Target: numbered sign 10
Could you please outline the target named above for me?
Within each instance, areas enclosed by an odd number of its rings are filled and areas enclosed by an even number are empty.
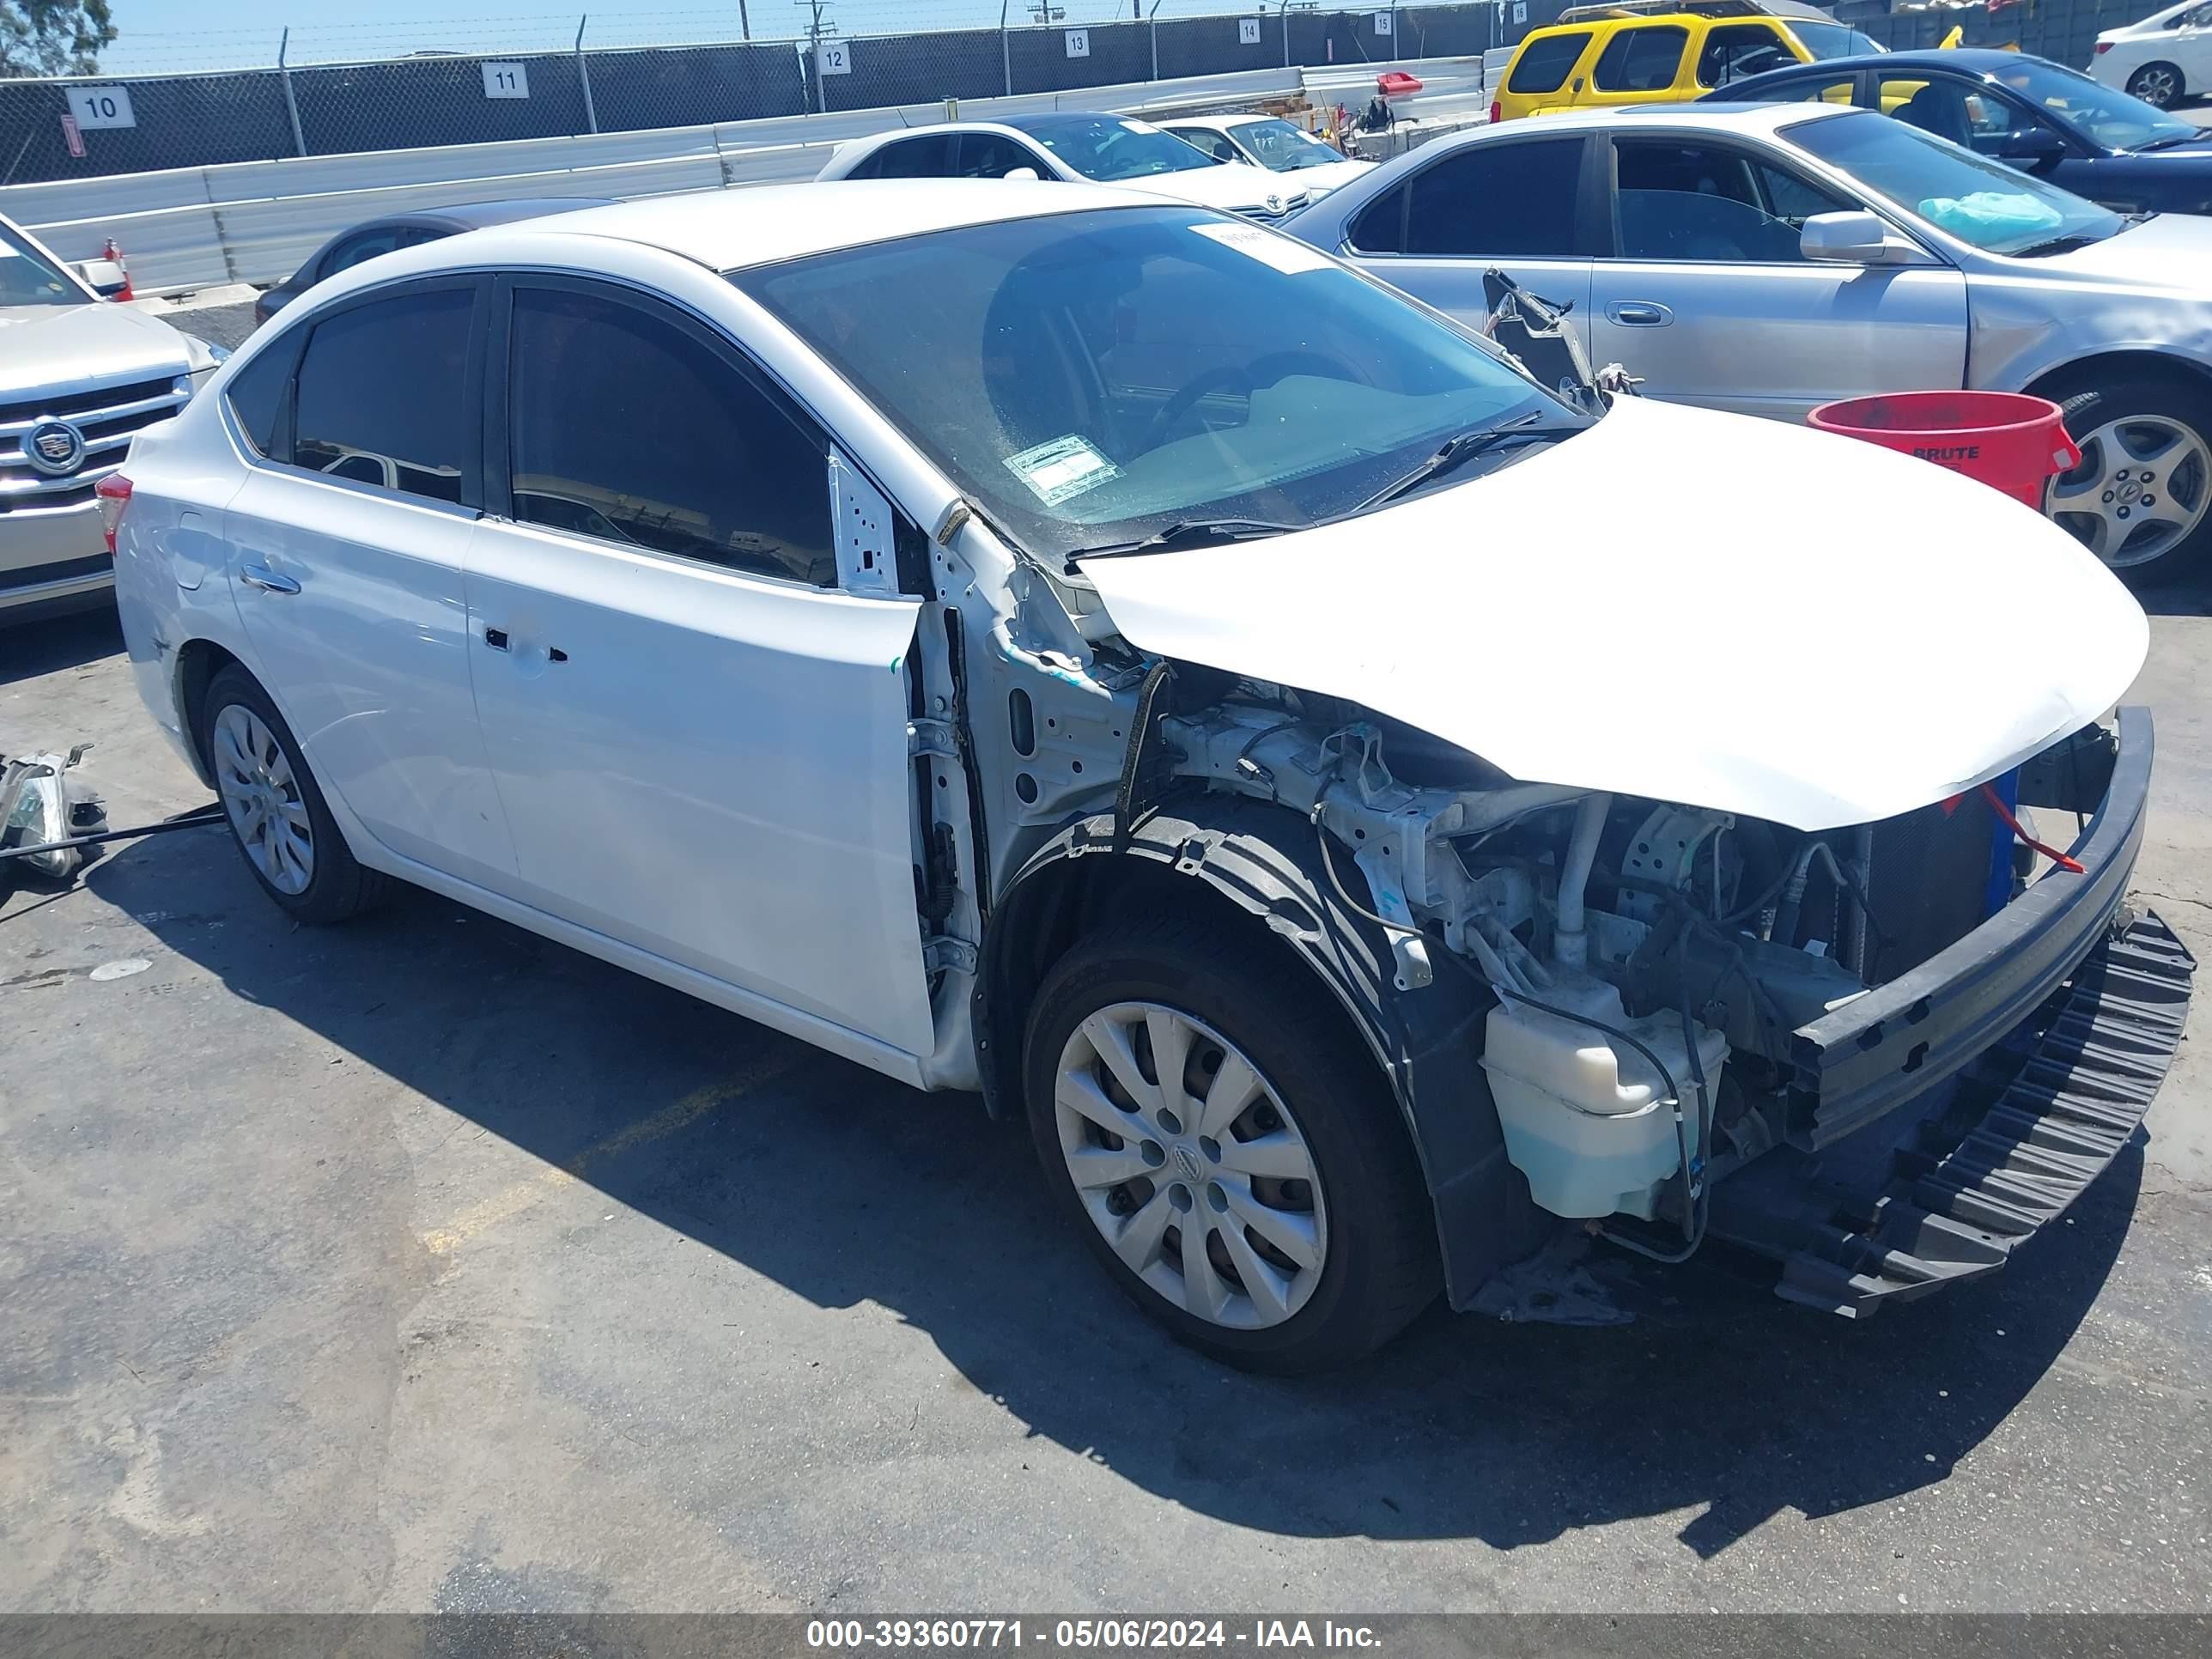
[[[128,88],[116,85],[69,88],[66,93],[70,110],[80,131],[133,128],[137,124]]]

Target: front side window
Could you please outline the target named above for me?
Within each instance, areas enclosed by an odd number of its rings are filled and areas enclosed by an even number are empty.
[[[1577,253],[1577,209],[1584,145],[1579,137],[1556,140],[1470,146],[1417,173],[1409,182],[1403,251],[1409,254],[1541,257],[1571,257]]]
[[[1349,513],[1456,434],[1524,416],[1577,427],[1581,422],[1480,342],[1298,242],[1205,210],[1146,206],[1024,218],[915,236],[733,273],[732,280],[790,327],[1017,541],[1043,558],[1143,538],[1176,524],[1227,518],[1299,529]]]
[[[1514,94],[1549,94],[1562,87],[1591,38],[1590,31],[1579,30],[1530,39],[1522,46],[1506,82],[1506,91]]]
[[[1808,21],[1792,18],[1787,27],[1814,62],[1887,52],[1887,48],[1862,31],[1840,23]]]
[[[1018,168],[1028,168],[1046,179],[1053,176],[1041,158],[1004,135],[987,132],[966,132],[959,135],[957,158],[958,176],[974,178],[1001,178]]]
[[[1140,122],[1117,117],[1079,115],[1030,118],[1014,123],[1079,175],[1103,183],[1182,172],[1218,164],[1213,157],[1169,133]]]
[[[1191,144],[1218,161],[1234,161],[1244,159],[1225,136],[1213,130],[1196,127],[1182,127],[1168,129],[1176,137]]]
[[[519,521],[755,574],[830,586],[836,583],[823,444],[722,354],[674,321],[614,298],[567,289],[522,289],[514,295],[510,329],[510,474],[513,516]]]
[[[292,462],[307,470],[440,501],[459,504],[475,452],[475,414],[467,401],[465,373],[475,292],[472,287],[404,293],[349,307],[313,324],[297,374]]]
[[[388,227],[357,235],[341,244],[333,252],[324,275],[331,276],[390,252],[401,246],[398,228]]]
[[[2163,147],[2197,137],[2197,124],[2171,115],[2131,95],[2044,60],[2024,56],[1996,72],[1994,79],[2030,104],[2072,123],[2100,147],[2117,149]]]
[[[79,305],[93,302],[83,289],[70,280],[59,267],[7,226],[0,223],[0,306]]]
[[[1661,92],[1673,87],[1688,39],[1688,30],[1677,25],[1658,25],[1619,30],[1601,54],[1590,76],[1593,85],[1600,89],[1618,92]]]
[[[1868,112],[1803,121],[1787,128],[1787,140],[1906,211],[1972,246],[2000,255],[2042,255],[2107,239],[2126,228],[2122,217],[2041,180],[1929,136],[1911,125]]]
[[[1802,259],[1800,240],[1803,220],[1815,213],[1838,210],[1850,204],[1813,185],[1730,149],[1654,139],[1615,141],[1620,255],[1627,258],[1668,262],[1794,263]]]

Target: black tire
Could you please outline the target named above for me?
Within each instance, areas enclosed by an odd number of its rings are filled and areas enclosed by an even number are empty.
[[[1240,1369],[1291,1375],[1344,1365],[1363,1358],[1396,1334],[1433,1299],[1442,1282],[1431,1206],[1407,1129],[1385,1077],[1321,985],[1304,969],[1249,939],[1190,920],[1144,917],[1104,928],[1079,942],[1048,973],[1031,1009],[1023,1069],[1032,1138],[1060,1205],[1122,1290],[1184,1343]],[[1256,1329],[1231,1329],[1200,1318],[1155,1291],[1120,1259],[1085,1208],[1062,1157],[1054,1103],[1060,1058],[1075,1028],[1097,1010],[1121,1002],[1155,1002],[1204,1022],[1243,1053],[1281,1099],[1310,1149],[1328,1215],[1327,1251],[1311,1295],[1287,1320]]]
[[[2179,66],[2170,62],[2157,60],[2141,66],[2130,75],[2125,89],[2130,94],[2162,109],[2184,100],[2186,94],[2185,78]]]
[[[216,725],[224,709],[235,704],[252,713],[267,729],[283,752],[309,818],[313,848],[313,869],[302,891],[289,894],[272,884],[249,855],[235,820],[226,814],[240,857],[263,890],[285,912],[301,922],[320,926],[343,922],[380,902],[389,890],[389,878],[359,864],[352,855],[289,727],[262,686],[245,670],[234,665],[222,668],[211,679],[201,708],[198,737],[202,751],[214,764]]]
[[[2079,444],[2099,427],[2141,416],[2154,416],[2188,427],[2212,454],[2212,394],[2179,379],[2148,378],[2137,380],[2075,380],[2042,392],[2060,404],[2069,435]],[[2113,574],[2131,586],[2156,587],[2197,571],[2212,555],[2212,509],[2187,536],[2145,563],[2113,567]],[[2054,481],[2052,489],[2087,474],[2099,458],[2088,453],[2081,468]],[[2196,489],[2212,498],[2212,465],[2206,465],[2195,481]],[[2051,516],[2064,526],[2053,501]]]

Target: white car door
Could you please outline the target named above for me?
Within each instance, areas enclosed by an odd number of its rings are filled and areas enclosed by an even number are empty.
[[[1798,246],[1802,222],[1810,215],[1863,207],[1765,155],[1695,133],[1614,137],[1617,185],[1616,252],[1595,260],[1589,301],[1592,362],[1618,362],[1641,380],[1646,395],[1795,421],[1825,400],[1887,392],[1963,386],[1968,323],[1966,277],[1948,264],[1865,266],[1806,261]]]
[[[1585,346],[1594,224],[1585,204],[1588,145],[1582,133],[1545,137],[1540,123],[1531,123],[1531,137],[1456,147],[1372,202],[1347,226],[1345,253],[1374,275],[1474,326],[1481,326],[1489,313],[1483,275],[1496,266],[1542,300],[1572,307],[1568,320]]]
[[[839,590],[825,437],[728,342],[691,316],[625,287],[552,276],[499,279],[488,374],[488,513],[471,548],[466,583],[473,684],[494,777],[515,836],[515,897],[554,915],[910,1054],[929,1053],[933,1036],[915,903],[915,809],[906,664],[920,605],[892,590],[868,596]]]
[[[322,783],[378,842],[398,855],[473,882],[496,883],[514,872],[513,848],[485,761],[471,691],[462,570],[477,517],[481,423],[476,414],[487,282],[451,276],[372,289],[308,324],[268,458],[252,466],[223,517],[227,574],[261,679],[284,713]]]

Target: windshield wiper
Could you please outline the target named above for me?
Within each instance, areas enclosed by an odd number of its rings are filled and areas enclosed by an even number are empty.
[[[1163,551],[1214,543],[1254,539],[1297,532],[1302,526],[1254,520],[1226,519],[1179,521],[1143,538],[1073,550],[1066,556],[1066,568],[1073,573],[1079,560],[1123,556]]]
[[[2078,234],[2068,234],[2010,251],[2008,258],[2035,258],[2059,254],[2093,246],[2105,239]]]
[[[2201,142],[2212,129],[2198,129],[2189,133],[2174,135],[2152,140],[2134,147],[2133,153],[2140,154],[2167,149],[2182,144]]]
[[[1362,501],[1343,516],[1352,517],[1400,497],[1464,462],[1513,444],[1553,441],[1583,428],[1562,425],[1538,427],[1544,412],[1538,410],[1501,425],[1472,429],[1453,437],[1411,471]]]

